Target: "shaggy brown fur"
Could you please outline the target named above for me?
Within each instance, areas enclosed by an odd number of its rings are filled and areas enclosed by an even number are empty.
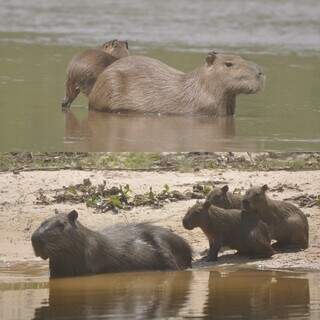
[[[127,41],[112,40],[103,44],[100,48],[87,50],[74,56],[70,62],[67,69],[66,90],[65,96],[62,102],[62,108],[69,108],[76,97],[77,97],[80,92],[88,96],[97,78],[104,69],[112,63],[120,58],[125,57],[129,55]]]
[[[271,246],[271,241],[266,224],[259,219],[257,215],[250,213],[246,213],[240,210],[234,209],[224,209],[216,207],[207,202],[203,203],[197,203],[189,209],[183,220],[183,225],[186,229],[191,230],[197,227],[201,228],[209,241],[209,253],[207,257],[208,262],[217,260],[218,252],[222,246],[227,246],[238,251],[239,255],[240,254],[256,257],[269,257],[273,255],[273,250]]]
[[[300,248],[304,249],[308,247],[309,232],[309,228],[307,219],[303,212],[299,208],[292,204],[284,201],[272,200],[265,194],[269,187],[265,185],[261,187],[251,187],[246,193],[243,199],[243,208],[250,213],[256,213],[267,224],[271,234],[272,239],[278,240],[275,247],[279,248],[292,247]]]
[[[206,199],[206,201],[215,206],[226,209],[241,209],[242,205],[242,196],[240,195],[234,194],[228,191],[229,187],[226,185],[221,188],[214,188],[208,195]]]
[[[43,259],[49,259],[50,277],[68,277],[112,272],[154,270],[179,270],[191,267],[192,254],[189,245],[180,237],[167,229],[146,223],[134,224],[121,224],[110,227],[100,232],[93,231],[85,227],[77,221],[78,213],[74,210],[67,214],[59,214],[43,222],[33,234],[31,239],[35,254]]]
[[[126,111],[153,112],[167,114],[205,114],[221,116],[231,115],[235,114],[235,107],[236,95],[243,93],[249,94],[258,92],[263,87],[264,81],[264,76],[259,66],[236,55],[217,54],[211,51],[207,56],[205,64],[191,72],[185,73],[172,68],[158,60],[141,56],[130,56],[116,62],[99,76],[89,96],[89,107],[96,110],[113,112],[122,110]]]

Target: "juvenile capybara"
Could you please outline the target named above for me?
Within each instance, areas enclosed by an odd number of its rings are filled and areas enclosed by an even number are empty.
[[[226,185],[220,188],[216,187],[210,192],[206,198],[206,201],[215,206],[226,209],[241,209],[242,203],[242,196],[240,195],[229,192],[229,188],[228,185]]]
[[[128,42],[126,41],[113,40],[105,43],[99,48],[93,49],[89,49],[74,56],[70,62],[67,69],[67,76],[65,88],[66,93],[62,103],[62,108],[68,108],[80,92],[88,96],[98,76],[105,68],[118,59],[129,55],[128,46]]]
[[[209,241],[209,253],[207,257],[208,262],[217,260],[219,250],[223,246],[227,246],[238,251],[239,254],[255,257],[268,257],[272,256],[274,252],[271,245],[271,241],[268,230],[267,225],[260,220],[258,216],[252,213],[245,213],[241,210],[235,209],[224,209],[211,205],[207,202],[203,203],[199,202],[190,208],[183,219],[183,225],[187,230],[191,230],[197,227],[201,228]]]
[[[100,232],[93,231],[85,227],[77,220],[78,212],[74,210],[67,214],[59,214],[44,221],[32,235],[31,239],[35,254],[43,259],[49,259],[50,276],[54,278],[97,274],[101,273],[148,270],[179,270],[191,267],[192,254],[191,249],[185,240],[167,229],[146,223],[134,224],[122,224],[111,226]]]
[[[307,219],[303,212],[299,208],[292,204],[284,201],[273,200],[268,197],[266,193],[268,189],[267,185],[249,188],[245,194],[242,204],[244,209],[248,212],[257,214],[268,226],[272,239],[278,240],[274,247],[279,248],[284,248],[288,247],[306,249],[308,246],[309,232],[309,228]]]
[[[89,96],[89,107],[96,110],[113,112],[122,110],[126,111],[153,112],[167,114],[201,114],[221,116],[233,115],[235,113],[236,95],[243,93],[248,94],[258,92],[263,86],[265,77],[259,66],[236,55],[218,54],[211,51],[206,58],[205,64],[187,74],[172,68],[158,60],[142,56],[131,56],[118,60],[100,74]]]

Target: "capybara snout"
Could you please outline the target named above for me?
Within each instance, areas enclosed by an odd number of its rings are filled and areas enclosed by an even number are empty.
[[[102,45],[102,49],[107,53],[117,58],[121,58],[125,57],[129,55],[129,51],[128,50],[129,48],[128,41],[123,41],[116,39],[106,42]]]
[[[206,201],[205,203],[199,202],[197,202],[193,207],[189,208],[187,212],[182,220],[182,223],[185,229],[190,230],[200,226],[202,223],[205,215],[204,210],[207,209],[208,205],[209,205]]]

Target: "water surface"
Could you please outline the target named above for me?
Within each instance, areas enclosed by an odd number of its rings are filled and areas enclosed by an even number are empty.
[[[153,272],[113,274],[85,277],[59,279],[48,281],[46,271],[42,265],[20,265],[13,268],[4,267],[0,268],[0,319],[151,319],[160,319],[164,318],[179,319],[184,318],[213,319],[318,319],[320,315],[320,273],[285,272],[281,271],[261,271],[241,269],[204,269],[195,271],[173,272]]]
[[[129,1],[78,0],[69,2],[41,0],[1,1],[0,20],[0,150],[77,151],[179,151],[202,150],[213,151],[226,150],[241,151],[288,150],[320,151],[320,2],[315,0],[299,1],[284,0],[280,1],[236,0],[224,1],[194,0],[180,0],[169,2],[149,1],[145,0]],[[213,49],[222,52],[238,53],[262,66],[267,76],[266,90],[256,95],[239,96],[235,119],[219,121],[204,117],[187,118],[134,115],[120,115],[94,114],[87,109],[87,99],[81,96],[74,103],[71,114],[64,114],[59,107],[64,94],[65,71],[68,62],[75,53],[113,38],[128,39],[133,53],[147,55],[161,60],[174,67],[187,72],[203,63],[206,52]]]

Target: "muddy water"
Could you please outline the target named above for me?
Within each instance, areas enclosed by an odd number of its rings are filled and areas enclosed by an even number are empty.
[[[0,151],[15,150],[60,151],[179,151],[202,150],[210,151],[219,150],[247,151],[276,150],[320,150],[320,92],[318,88],[320,78],[320,56],[300,56],[293,54],[280,56],[248,53],[243,54],[248,58],[257,62],[264,67],[268,78],[265,91],[257,95],[239,97],[235,119],[216,120],[206,117],[182,117],[150,115],[113,115],[88,111],[86,97],[80,97],[75,101],[70,113],[64,114],[59,107],[64,93],[65,68],[72,55],[83,48],[77,48],[62,46],[47,46],[0,43],[0,63],[1,67],[0,82]],[[160,49],[146,49],[146,52],[136,51],[162,60],[175,67],[187,71],[202,63],[204,56],[203,52],[190,52],[168,51]]]
[[[240,269],[224,269],[188,271],[182,272],[163,272],[129,273],[52,280],[48,282],[46,270],[43,266],[22,264],[11,268],[5,267],[0,268],[0,319],[133,319],[188,318],[219,319],[318,319],[320,315],[320,273],[314,273],[263,271]]]
[[[260,1],[256,0],[245,1],[231,0],[227,4],[221,0],[199,0],[156,1],[142,0],[133,1],[99,0],[85,1],[11,0],[1,1],[0,20],[0,150],[74,151],[133,150],[141,151],[240,150],[244,151],[279,150],[320,150],[320,24],[320,2],[316,0],[299,1],[281,0]],[[211,49],[239,53],[263,66],[267,75],[267,84],[264,92],[257,95],[239,97],[235,120],[217,121],[207,118],[184,118],[149,116],[121,116],[90,113],[87,109],[87,98],[79,97],[75,102],[71,114],[63,114],[60,109],[60,102],[64,94],[65,69],[71,57],[86,46],[93,46],[113,38],[128,39],[133,53],[146,55],[157,58],[180,70],[189,71],[202,63],[206,52]]]

